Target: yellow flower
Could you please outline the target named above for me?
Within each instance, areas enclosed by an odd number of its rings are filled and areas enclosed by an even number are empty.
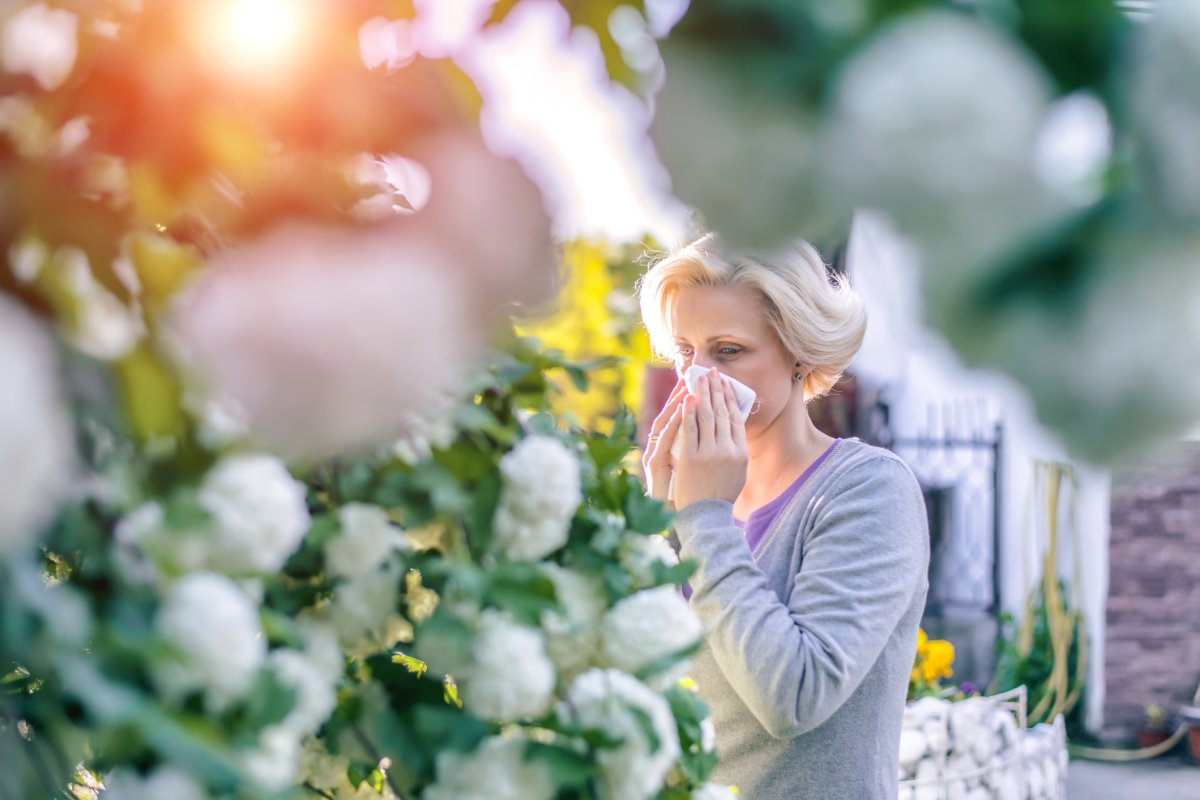
[[[943,640],[933,640],[928,642],[928,650],[921,663],[921,667],[924,679],[928,682],[941,678],[949,678],[952,674],[952,665],[954,658],[954,648],[950,642]]]

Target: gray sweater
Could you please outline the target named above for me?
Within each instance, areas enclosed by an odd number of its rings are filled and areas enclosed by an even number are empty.
[[[744,800],[893,800],[897,796],[898,746],[901,721],[927,589],[928,541],[927,519],[919,486],[907,466],[891,452],[852,439],[841,441],[785,507],[752,554],[734,521],[730,502],[711,500],[691,504],[676,515],[674,532],[683,558],[697,560],[690,602],[705,626],[705,641],[691,669],[701,697],[711,706],[721,761],[712,779],[740,787]]]

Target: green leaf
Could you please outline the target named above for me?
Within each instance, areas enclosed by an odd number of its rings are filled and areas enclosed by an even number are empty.
[[[476,552],[485,552],[490,548],[492,539],[492,527],[496,509],[499,503],[502,490],[502,481],[499,473],[494,471],[489,473],[476,485],[471,501],[471,507],[467,516],[467,530],[472,549]]]
[[[624,498],[623,507],[627,525],[632,530],[644,533],[660,533],[667,529],[673,516],[663,503],[645,495],[640,483],[634,476],[624,475],[626,493]]]
[[[418,676],[423,676],[428,669],[428,665],[423,661],[412,656],[397,652],[392,657],[393,663],[401,664],[407,668],[409,672]]]
[[[657,674],[673,666],[679,662],[693,655],[700,648],[700,641],[695,644],[665,655],[636,671],[634,675],[641,680],[645,680],[649,677]]]
[[[661,746],[661,742],[654,728],[653,722],[649,714],[640,707],[631,704],[626,707],[638,724],[650,745],[650,751],[653,753],[657,752]]]
[[[632,446],[632,442],[616,436],[610,437],[599,435],[591,435],[586,441],[587,450],[598,471],[608,470],[620,464]]]
[[[586,785],[594,771],[594,766],[590,758],[586,755],[573,750],[558,746],[536,742],[531,742],[526,745],[525,757],[526,761],[538,761],[546,767],[553,782],[562,789],[580,788]]]
[[[486,597],[490,603],[513,614],[519,621],[532,626],[538,626],[542,612],[558,608],[554,585],[547,575],[531,563],[514,563],[501,566],[492,574]]]
[[[283,683],[272,669],[263,669],[258,673],[252,688],[248,693],[238,721],[238,727],[241,731],[254,734],[266,727],[281,722],[291,711],[297,702],[297,694],[295,689]]]

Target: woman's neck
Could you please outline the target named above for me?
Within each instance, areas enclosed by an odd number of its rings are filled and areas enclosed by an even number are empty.
[[[803,473],[829,446],[835,440],[819,430],[812,421],[804,404],[800,405],[776,417],[769,426],[750,435],[747,440],[749,457],[746,483],[735,505],[735,515],[743,519],[751,512],[772,500]]]

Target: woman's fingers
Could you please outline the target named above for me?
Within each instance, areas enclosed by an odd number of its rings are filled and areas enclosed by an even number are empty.
[[[724,381],[724,394],[726,405],[729,410],[729,430],[731,439],[735,445],[744,450],[746,445],[744,420],[738,407],[736,395],[732,386],[728,381]]]
[[[715,370],[710,370],[710,372],[698,378],[695,395],[695,417],[698,430],[697,443],[701,450],[711,446],[715,441],[715,420],[710,385],[713,381]],[[720,381],[719,376],[715,380]]]
[[[652,446],[646,449],[653,449],[653,444],[655,443],[672,416],[678,412],[679,403],[686,392],[686,385],[681,378],[677,383],[661,410],[652,423],[647,442]]]

